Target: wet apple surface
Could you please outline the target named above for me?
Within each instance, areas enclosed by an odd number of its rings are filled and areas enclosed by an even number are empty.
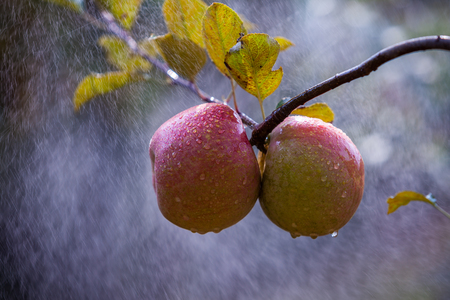
[[[256,202],[260,187],[260,173],[255,155],[246,135],[243,125],[239,117],[230,107],[220,104],[203,104],[184,111],[171,118],[157,130],[151,140],[149,149],[153,172],[153,185],[157,195],[159,208],[164,216],[173,223],[181,227],[198,233],[217,232],[236,223],[248,214]]]
[[[364,188],[364,164],[361,156],[357,148],[344,132],[330,124],[317,119],[300,116],[291,116],[278,125],[271,134],[268,148],[260,198],[260,202],[263,210],[274,223],[291,234],[294,238],[302,235],[314,237],[335,233],[348,222],[354,214],[360,203]]]

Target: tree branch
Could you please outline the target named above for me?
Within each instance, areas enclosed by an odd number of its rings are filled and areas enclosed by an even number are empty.
[[[431,36],[412,39],[391,46],[382,50],[360,64],[348,70],[338,74],[316,85],[293,98],[281,107],[272,112],[263,122],[255,126],[250,141],[251,144],[255,146],[261,151],[265,153],[264,143],[268,134],[290,114],[293,110],[318,96],[323,94],[339,86],[354,80],[368,75],[372,72],[377,70],[381,65],[387,62],[403,55],[418,51],[430,50],[435,49],[450,50],[450,36]]]
[[[118,25],[113,15],[106,11],[100,11],[102,23],[97,22],[95,18],[86,13],[83,14],[83,17],[94,25],[101,29],[108,31],[117,37],[125,41],[133,53],[140,56],[149,62],[171,79],[173,84],[184,87],[196,94],[204,101],[210,103],[218,103],[223,104],[225,103],[209,95],[197,87],[194,82],[185,79],[180,76],[165,63],[155,58],[148,55],[145,51],[138,47],[136,40],[132,37],[130,33]],[[253,129],[258,123],[242,112],[237,112],[241,118],[243,123]]]

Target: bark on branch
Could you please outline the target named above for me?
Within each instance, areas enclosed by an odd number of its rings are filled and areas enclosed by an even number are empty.
[[[354,80],[368,75],[372,72],[377,70],[380,66],[387,62],[403,55],[418,51],[422,51],[435,49],[450,50],[450,37],[441,35],[439,36],[431,36],[412,39],[394,45],[380,51],[362,63],[348,70],[338,74],[306,90],[302,93],[294,97],[284,105],[274,111],[261,123],[255,126],[251,136],[250,143],[256,147],[265,154],[264,142],[269,133],[289,115],[293,110],[318,96],[323,94],[337,87]]]
[[[306,90],[302,93],[292,98],[285,104],[271,113],[262,123],[257,123],[243,112],[238,112],[243,122],[253,130],[250,143],[264,153],[267,153],[264,145],[266,138],[270,132],[288,116],[293,110],[311,100],[327,92],[353,80],[366,76],[375,71],[383,64],[400,56],[414,52],[436,49],[446,50],[450,50],[450,36],[439,35],[437,36],[429,36],[412,39],[393,45],[378,52],[371,57],[360,64],[350,69],[336,75]],[[209,95],[197,87],[194,82],[189,81],[181,77],[166,64],[150,56],[138,47],[136,40],[132,37],[130,33],[118,25],[113,17],[109,12],[101,11],[100,13],[102,24],[85,12],[84,17],[94,25],[111,33],[125,41],[134,53],[144,58],[165,74],[172,79],[173,84],[179,85],[184,87],[198,95],[203,101],[213,103],[223,103],[223,102]]]

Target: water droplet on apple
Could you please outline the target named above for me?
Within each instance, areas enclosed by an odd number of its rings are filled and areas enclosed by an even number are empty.
[[[292,238],[294,239],[301,236],[302,235],[298,232],[292,232],[290,233]]]
[[[214,228],[213,231],[214,233],[218,233],[222,230],[219,228]]]
[[[175,201],[179,203],[181,202],[181,199],[179,197],[175,197]]]
[[[206,177],[204,173],[202,173],[199,178],[201,180],[205,180]]]
[[[192,233],[196,233],[199,231],[195,228],[191,228],[190,230]]]
[[[335,170],[339,169],[339,163],[335,163],[334,165],[334,169],[337,169]]]
[[[331,163],[331,161],[327,161],[327,165],[330,165]]]
[[[196,142],[199,144],[203,143],[202,142],[202,140],[200,139],[196,139]]]
[[[205,144],[203,148],[207,150],[211,149],[211,146],[209,144]]]
[[[175,158],[176,157],[176,153],[174,152],[172,152],[172,157]]]
[[[347,196],[347,192],[345,191],[344,190],[341,196],[343,198],[345,198]]]
[[[242,183],[244,185],[246,185],[247,181],[247,176],[245,176]]]
[[[338,235],[338,231],[335,231],[330,235],[334,238],[336,238]]]
[[[186,145],[190,146],[189,145],[191,144],[190,141],[186,141]]]
[[[217,133],[221,134],[225,132],[225,130],[221,129],[217,131],[219,132]]]
[[[322,176],[321,179],[321,181],[325,182],[327,180],[327,176]]]
[[[318,234],[312,233],[311,232],[310,236],[312,239],[316,239],[318,236]]]
[[[240,144],[239,142],[239,147],[241,151],[245,151],[246,149],[246,144],[242,142]]]
[[[295,228],[297,228],[297,224],[296,223],[292,223],[291,226]]]

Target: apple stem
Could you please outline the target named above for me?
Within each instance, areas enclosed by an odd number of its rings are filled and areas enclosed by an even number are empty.
[[[140,56],[149,62],[171,79],[173,84],[182,86],[183,87],[198,95],[202,101],[210,103],[219,103],[223,104],[223,102],[209,95],[197,87],[194,82],[187,80],[180,76],[165,63],[155,58],[150,56],[143,50],[139,48],[136,40],[132,37],[130,32],[122,28],[115,20],[114,16],[107,11],[101,10],[95,6],[95,8],[101,18],[101,22],[87,12],[85,12],[80,15],[91,24],[102,30],[107,31],[126,42],[131,51],[135,54]],[[242,120],[243,123],[253,130],[258,123],[244,113],[237,111]]]
[[[253,130],[250,143],[255,146],[264,153],[267,153],[264,144],[265,140],[268,134],[290,114],[293,110],[311,100],[329,91],[354,80],[368,75],[372,72],[377,70],[383,64],[400,56],[414,52],[436,49],[446,50],[450,51],[450,36],[440,35],[435,36],[429,36],[412,39],[402,42],[386,48],[378,52],[360,64],[334,76],[306,90],[289,101],[274,111],[269,116],[265,117],[262,109],[264,121],[259,124],[244,113],[237,111],[244,124],[248,126]],[[97,9],[101,18],[102,23],[85,11],[81,14],[83,18],[93,25],[103,30],[106,30],[125,41],[131,50],[137,55],[141,56],[172,79],[173,84],[182,86],[195,93],[205,102],[219,103],[223,102],[207,94],[198,88],[194,83],[183,78],[175,72],[165,63],[153,57],[149,56],[146,52],[139,48],[137,43],[129,31],[122,28],[115,20],[111,13]]]

